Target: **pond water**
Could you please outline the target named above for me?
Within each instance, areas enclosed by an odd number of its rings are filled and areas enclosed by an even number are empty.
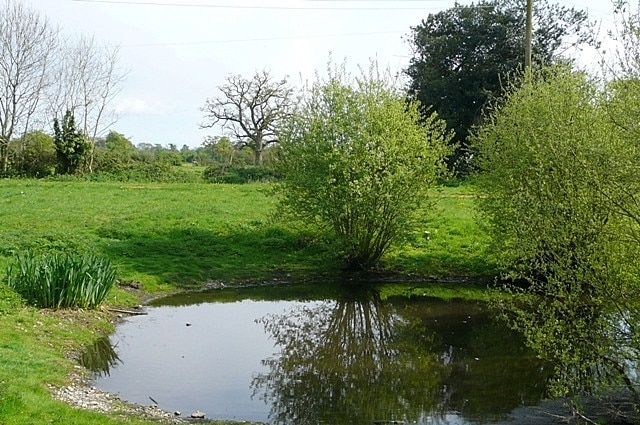
[[[403,296],[383,297],[378,287],[340,285],[313,296],[303,295],[308,289],[294,287],[223,290],[179,295],[156,301],[147,308],[148,315],[126,318],[110,338],[97,344],[83,356],[84,364],[94,371],[96,387],[117,394],[124,400],[145,405],[156,403],[164,410],[182,412],[187,415],[197,410],[204,412],[209,419],[256,421],[274,424],[369,424],[402,421],[421,424],[456,424],[501,423],[517,408],[537,405],[545,394],[547,371],[524,346],[518,336],[491,319],[484,304],[460,301],[444,301],[423,296]]]

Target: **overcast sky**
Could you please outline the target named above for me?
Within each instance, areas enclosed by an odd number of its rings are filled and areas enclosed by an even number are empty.
[[[315,70],[324,71],[330,52],[336,62],[346,58],[349,66],[366,65],[371,57],[398,73],[408,65],[410,53],[408,44],[404,41],[410,30],[428,15],[453,6],[454,0],[173,0],[24,0],[69,35],[85,33],[93,36],[103,44],[120,46],[120,66],[129,73],[114,106],[122,116],[112,129],[124,134],[135,144],[142,143],[198,147],[207,135],[217,135],[216,130],[201,130],[198,125],[202,120],[201,108],[207,98],[218,96],[217,88],[228,74],[240,74],[249,78],[256,70],[269,69],[274,79],[289,76],[291,82],[299,85],[301,80],[313,78]],[[587,9],[594,19],[611,22],[611,0],[557,0],[560,4]],[[458,4],[469,5],[472,0],[459,0]]]

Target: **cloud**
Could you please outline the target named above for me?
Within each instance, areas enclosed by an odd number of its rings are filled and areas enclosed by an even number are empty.
[[[120,115],[161,115],[167,113],[169,108],[162,101],[145,99],[141,97],[127,96],[118,99],[115,108],[116,113]]]

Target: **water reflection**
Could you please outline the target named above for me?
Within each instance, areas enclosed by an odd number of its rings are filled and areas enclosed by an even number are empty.
[[[269,372],[255,376],[252,383],[254,394],[271,406],[270,421],[279,424],[309,424],[345,422],[363,424],[398,420],[422,423],[444,420],[454,415],[480,421],[501,419],[516,407],[538,403],[545,391],[544,368],[522,346],[522,341],[504,328],[496,333],[496,324],[487,323],[486,314],[479,305],[467,304],[460,311],[460,304],[447,305],[434,300],[383,302],[375,288],[354,286],[334,301],[312,307],[305,305],[296,306],[284,314],[264,316],[259,321],[281,350],[263,361]]]
[[[324,291],[319,301],[289,301],[296,288],[285,288],[284,302],[278,288],[258,289],[258,298],[263,301],[248,301],[255,293],[249,289],[240,296],[223,291],[189,295],[189,306],[184,295],[156,302],[147,315],[128,318],[111,338],[112,345],[97,344],[98,349],[87,356],[97,373],[95,385],[102,389],[118,393],[124,400],[147,404],[151,395],[164,410],[204,411],[210,419],[266,421],[276,424],[368,424],[401,421],[422,424],[449,423],[454,424],[497,423],[518,407],[536,405],[545,393],[547,372],[513,332],[491,320],[482,304],[457,301],[449,302],[421,297],[416,298],[398,297],[383,300],[375,286],[343,286],[331,290],[331,298]]]
[[[415,320],[406,320],[399,316],[390,305],[382,304],[378,292],[368,287],[351,288],[339,299],[313,307],[300,305],[281,315],[269,315],[259,320],[281,350],[263,362],[269,369],[268,373],[257,375],[251,383],[255,393],[272,406],[270,416],[271,422],[304,424],[335,423],[337,419],[355,424],[369,424],[375,421],[415,418],[431,410],[437,403],[437,385],[441,372],[435,356],[428,350],[434,335],[423,333]]]
[[[513,409],[524,406],[535,406],[545,395],[550,373],[531,351],[524,346],[521,336],[489,318],[487,311],[477,304],[474,309],[469,306],[462,312],[460,304],[451,306],[451,311],[447,314],[443,312],[431,312],[428,306],[422,313],[418,303],[412,310],[420,313],[424,327],[434,332],[436,336],[431,350],[438,355],[440,364],[447,367],[440,383],[439,395],[446,410],[458,412],[469,420],[484,421],[504,419]]]
[[[81,354],[79,361],[81,365],[90,371],[96,376],[109,376],[111,368],[116,367],[121,361],[114,346],[107,336],[98,339]]]

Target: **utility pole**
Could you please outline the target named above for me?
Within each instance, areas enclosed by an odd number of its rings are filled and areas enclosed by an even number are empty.
[[[525,70],[531,70],[532,52],[532,16],[533,0],[527,0],[526,9],[526,18],[525,41]]]

